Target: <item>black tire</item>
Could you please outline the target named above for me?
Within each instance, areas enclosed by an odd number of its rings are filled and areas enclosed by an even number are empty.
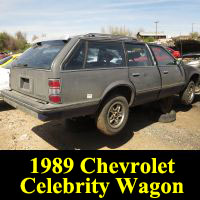
[[[160,110],[163,114],[170,113],[172,109],[174,100],[174,98],[175,97],[172,96],[159,100],[159,106]]]
[[[160,116],[158,120],[159,122],[164,123],[168,123],[172,122],[176,120],[176,113],[173,109],[170,113],[168,113],[160,115]]]
[[[190,81],[185,90],[181,93],[180,98],[181,98],[181,102],[185,105],[191,105],[195,97],[195,86],[196,88],[194,81]]]
[[[116,95],[114,96],[112,96],[105,101],[97,114],[96,121],[96,125],[100,132],[104,133],[103,134],[111,136],[114,135],[121,133],[121,132],[125,127],[127,123],[129,114],[129,108],[128,103],[125,97],[124,96],[120,96]]]

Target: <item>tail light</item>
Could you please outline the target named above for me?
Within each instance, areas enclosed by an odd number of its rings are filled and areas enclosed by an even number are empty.
[[[49,80],[48,84],[50,88],[60,88],[61,84],[60,86],[60,80],[58,79],[54,79],[56,80]]]
[[[60,97],[61,91],[61,83],[59,79],[50,79],[48,83],[49,87],[49,98],[50,102],[58,104],[61,103],[61,95]]]

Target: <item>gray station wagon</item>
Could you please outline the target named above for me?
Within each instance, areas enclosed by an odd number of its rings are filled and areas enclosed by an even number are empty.
[[[96,120],[97,127],[103,134],[112,135],[122,132],[128,120],[129,108],[149,102],[160,100],[163,112],[169,112],[169,97],[179,93],[181,99],[184,104],[191,104],[194,98],[195,92],[195,86],[198,85],[200,78],[200,73],[192,67],[178,63],[174,57],[163,47],[155,44],[146,44],[130,37],[106,35],[107,34],[87,34],[66,39],[62,39],[37,41],[17,60],[13,63],[10,80],[10,90],[6,90],[2,92],[3,99],[8,103],[13,106],[29,113],[42,120],[58,119],[59,117],[74,118],[85,116],[93,116]]]

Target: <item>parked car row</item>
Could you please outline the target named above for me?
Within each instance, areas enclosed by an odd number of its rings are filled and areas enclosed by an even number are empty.
[[[17,54],[10,55],[0,60],[0,68],[5,66],[13,61],[21,55],[21,53]]]
[[[167,50],[176,58],[181,58],[181,54],[180,51],[175,50],[171,48],[167,47]]]
[[[196,69],[181,62],[176,60],[169,51],[159,45],[140,42],[130,37],[106,35],[107,34],[88,34],[73,37],[48,40],[39,40],[36,42],[16,60],[12,63],[12,67],[10,75],[10,89],[2,91],[3,100],[9,104],[26,112],[42,120],[48,120],[57,119],[63,117],[73,119],[77,119],[83,116],[90,116],[94,118],[98,129],[103,133],[107,135],[114,135],[123,131],[126,126],[129,114],[129,109],[132,107],[155,101],[159,101],[160,108],[163,113],[168,113],[172,108],[172,104],[169,100],[173,95],[178,94],[183,104],[188,105],[192,104],[195,96],[195,87],[200,83],[200,72]]]
[[[0,59],[2,59],[8,56],[8,54],[4,52],[0,52]]]

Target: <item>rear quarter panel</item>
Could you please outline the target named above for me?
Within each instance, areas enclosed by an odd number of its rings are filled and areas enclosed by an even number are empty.
[[[64,103],[71,104],[76,104],[90,102],[95,102],[98,104],[101,99],[102,98],[104,93],[108,91],[114,87],[113,83],[115,82],[126,81],[126,79],[128,83],[128,68],[124,67],[120,68],[104,69],[86,70],[69,71],[61,72],[62,92],[62,98]]]

